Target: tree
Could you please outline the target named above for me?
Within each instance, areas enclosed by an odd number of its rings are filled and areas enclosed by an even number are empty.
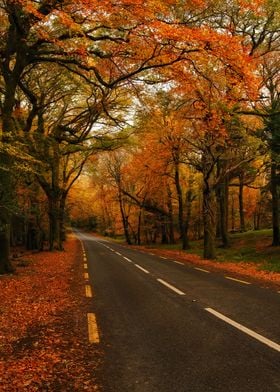
[[[1,43],[0,50],[2,61],[0,65],[3,84],[2,94],[3,98],[1,107],[3,152],[0,157],[1,163],[1,191],[5,187],[8,198],[12,196],[12,177],[8,169],[11,165],[11,158],[6,152],[10,136],[15,134],[14,116],[17,103],[16,96],[19,90],[26,91],[22,80],[35,64],[54,63],[67,70],[73,75],[77,75],[88,84],[108,97],[108,93],[119,87],[131,87],[132,80],[135,86],[143,86],[144,82],[152,83],[169,77],[168,71],[174,68],[175,73],[184,71],[184,67],[175,67],[180,63],[190,64],[195,70],[200,54],[207,63],[207,56],[218,58],[236,72],[242,75],[245,68],[247,58],[242,51],[239,40],[213,29],[205,29],[198,16],[208,9],[208,4],[198,3],[199,12],[195,12],[192,2],[186,2],[180,8],[176,0],[168,2],[151,0],[135,2],[124,0],[113,3],[82,0],[78,2],[57,0],[49,1],[27,1],[19,0],[9,1],[1,0],[1,14],[3,21],[1,28]],[[0,210],[0,226],[2,230],[3,248],[8,249],[10,215],[5,207]],[[197,14],[195,18],[183,23],[178,21],[176,12],[182,9],[184,16]],[[2,260],[3,270],[8,270],[8,250]],[[103,109],[110,118],[110,111],[105,104]],[[163,69],[168,69],[164,74]]]
[[[280,121],[280,94],[279,90],[280,82],[279,61],[274,52],[272,55],[266,55],[263,65],[263,85],[265,93],[267,97],[263,102],[263,111],[269,115],[264,117],[264,128],[261,134],[267,145],[270,153],[270,190],[272,198],[272,219],[273,235],[272,246],[280,246],[280,206],[279,204],[280,196],[280,131],[279,127]]]

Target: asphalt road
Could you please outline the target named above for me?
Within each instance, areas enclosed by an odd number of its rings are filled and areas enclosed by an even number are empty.
[[[100,344],[105,354],[104,365],[100,379],[104,392],[212,392],[273,392],[280,391],[280,293],[257,285],[247,280],[243,282],[232,280],[233,276],[209,272],[168,259],[131,249],[80,233],[79,237],[84,245],[87,256],[89,279],[93,289],[93,301],[92,306],[96,316],[100,338]]]

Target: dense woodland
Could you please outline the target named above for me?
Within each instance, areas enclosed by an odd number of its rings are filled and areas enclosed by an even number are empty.
[[[251,229],[273,228],[272,245],[279,246],[280,130],[280,5],[278,0],[157,0],[118,0],[114,1],[80,0],[0,0],[0,49],[1,53],[0,78],[1,141],[0,148],[0,273],[12,272],[10,247],[24,246],[30,249],[63,249],[66,225],[71,223],[95,229],[106,235],[124,235],[127,243],[172,243],[181,240],[183,249],[188,249],[190,240],[204,238],[204,258],[216,258],[217,237],[224,248],[230,246],[229,233]]]

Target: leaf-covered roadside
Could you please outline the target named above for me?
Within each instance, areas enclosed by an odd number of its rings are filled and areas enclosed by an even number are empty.
[[[0,391],[20,391],[93,391],[98,390],[94,377],[101,359],[101,354],[96,347],[89,344],[87,338],[87,330],[86,313],[91,308],[84,295],[84,287],[80,245],[77,239],[71,236],[65,245],[65,252],[47,252],[28,255],[28,266],[17,267],[17,275],[0,277]],[[18,265],[25,264],[19,261]]]

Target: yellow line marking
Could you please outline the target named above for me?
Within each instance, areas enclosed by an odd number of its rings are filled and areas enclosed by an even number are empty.
[[[241,280],[227,276],[225,276],[225,278],[231,280],[241,283],[248,285],[252,284],[251,283],[246,281]]]
[[[91,298],[92,298],[92,290],[90,285],[86,285],[85,288],[86,297]]]
[[[196,267],[195,268],[195,269],[206,273],[210,273],[210,271],[208,271],[208,270]]]
[[[87,314],[88,326],[88,334],[89,342],[92,343],[98,343],[100,342],[98,330],[97,325],[96,318],[94,313],[89,313]]]
[[[89,274],[88,273],[84,273],[84,277],[85,279],[89,279]]]

